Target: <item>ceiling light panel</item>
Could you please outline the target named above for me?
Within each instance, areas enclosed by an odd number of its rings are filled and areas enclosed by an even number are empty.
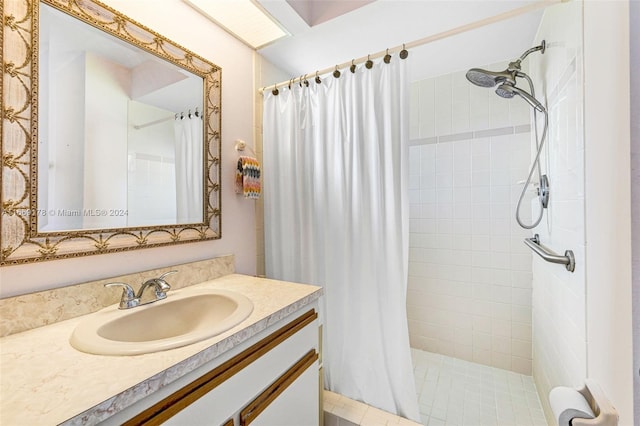
[[[257,49],[288,34],[269,14],[257,4],[250,0],[185,0],[185,2],[238,38],[253,48]]]

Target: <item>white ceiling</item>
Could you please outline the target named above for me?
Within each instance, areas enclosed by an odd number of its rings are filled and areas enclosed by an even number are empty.
[[[261,5],[290,32],[291,36],[280,39],[257,51],[291,77],[307,74],[358,58],[430,36],[537,2],[530,0],[377,0],[314,26],[309,26],[285,0],[257,0]],[[543,12],[539,10],[411,49],[409,57],[412,81],[511,59],[518,57],[528,48],[539,43],[534,38]],[[300,2],[313,0],[296,0]]]
[[[309,26],[314,26],[327,21],[356,9],[376,0],[352,0],[346,1],[342,0],[285,0],[304,20]]]

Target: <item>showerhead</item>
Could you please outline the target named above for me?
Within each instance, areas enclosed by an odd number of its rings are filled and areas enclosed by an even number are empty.
[[[471,68],[466,74],[466,78],[472,83],[481,87],[493,87],[502,82],[507,81],[515,82],[515,77],[513,73],[508,70],[500,72],[495,72],[477,68]]]
[[[540,165],[540,158],[548,127],[548,114],[545,107],[535,98],[535,89],[531,79],[521,68],[522,61],[531,53],[538,51],[544,54],[546,46],[544,39],[540,45],[527,50],[517,59],[510,63],[505,71],[495,72],[477,68],[470,69],[466,74],[466,78],[472,83],[481,87],[496,87],[495,91],[498,96],[509,99],[518,95],[534,108],[533,115],[533,124],[536,141],[537,153],[524,186],[516,207],[516,219],[519,225],[526,229],[531,229],[539,225],[542,219],[544,210],[547,206],[548,194],[546,199],[542,191],[539,192],[540,203],[541,207],[539,217],[531,224],[526,224],[520,220],[520,212],[526,190],[529,185],[536,166],[538,169],[538,173],[541,183],[543,178]],[[544,116],[544,128],[541,138],[538,140],[537,111],[542,112]],[[529,85],[530,93],[516,86],[516,78],[525,79]]]
[[[510,83],[504,83],[497,87],[495,91],[497,95],[506,98],[511,98],[518,94],[521,97],[535,109],[541,112],[545,112],[546,110],[544,106],[535,98],[525,91],[517,87]]]
[[[481,87],[494,87],[499,84],[506,83],[516,86],[516,77],[522,77],[525,75],[521,71],[521,62],[531,53],[537,51],[545,52],[546,43],[543,39],[541,45],[532,48],[523,53],[520,58],[510,63],[506,70],[498,72],[490,71],[478,68],[471,68],[466,74],[466,78],[472,83]],[[499,96],[508,97],[513,97],[505,94]]]
[[[495,92],[498,96],[509,99],[514,97],[517,93],[513,90],[514,86],[506,84],[502,84],[496,88]]]

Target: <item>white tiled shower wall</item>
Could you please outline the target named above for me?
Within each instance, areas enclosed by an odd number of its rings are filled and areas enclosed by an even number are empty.
[[[582,386],[587,373],[586,326],[585,234],[584,145],[582,61],[582,2],[568,2],[546,9],[536,39],[548,41],[545,54],[531,58],[530,69],[535,85],[540,88],[539,98],[544,99],[549,111],[549,130],[548,147],[543,156],[548,168],[551,188],[551,196],[546,220],[535,231],[540,234],[541,242],[559,254],[570,248],[575,253],[576,271],[571,273],[561,266],[547,263],[536,257],[533,262],[534,281],[533,308],[534,336],[533,343],[533,374],[547,418],[552,418],[546,394],[555,386]]]
[[[467,81],[464,71],[412,83],[411,87],[410,208],[410,253],[408,299],[407,304],[411,345],[417,348],[531,375],[532,363],[532,338],[531,313],[532,291],[531,253],[522,240],[531,234],[519,227],[514,218],[515,206],[522,187],[518,182],[526,178],[531,159],[530,109],[522,99],[502,99],[491,90],[474,86]],[[531,191],[525,199],[522,218],[529,223],[531,219]],[[494,70],[506,69],[506,63],[485,66]]]

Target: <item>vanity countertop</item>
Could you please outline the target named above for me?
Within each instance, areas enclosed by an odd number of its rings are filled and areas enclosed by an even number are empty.
[[[87,354],[74,349],[68,341],[75,327],[85,317],[80,317],[0,338],[0,424],[7,425],[88,424],[101,420],[141,399],[235,347],[290,314],[299,310],[319,298],[322,292],[320,287],[233,274],[192,286],[191,288],[219,288],[233,290],[246,296],[254,302],[254,310],[246,320],[224,333],[190,345],[165,351],[133,356],[107,356]]]

